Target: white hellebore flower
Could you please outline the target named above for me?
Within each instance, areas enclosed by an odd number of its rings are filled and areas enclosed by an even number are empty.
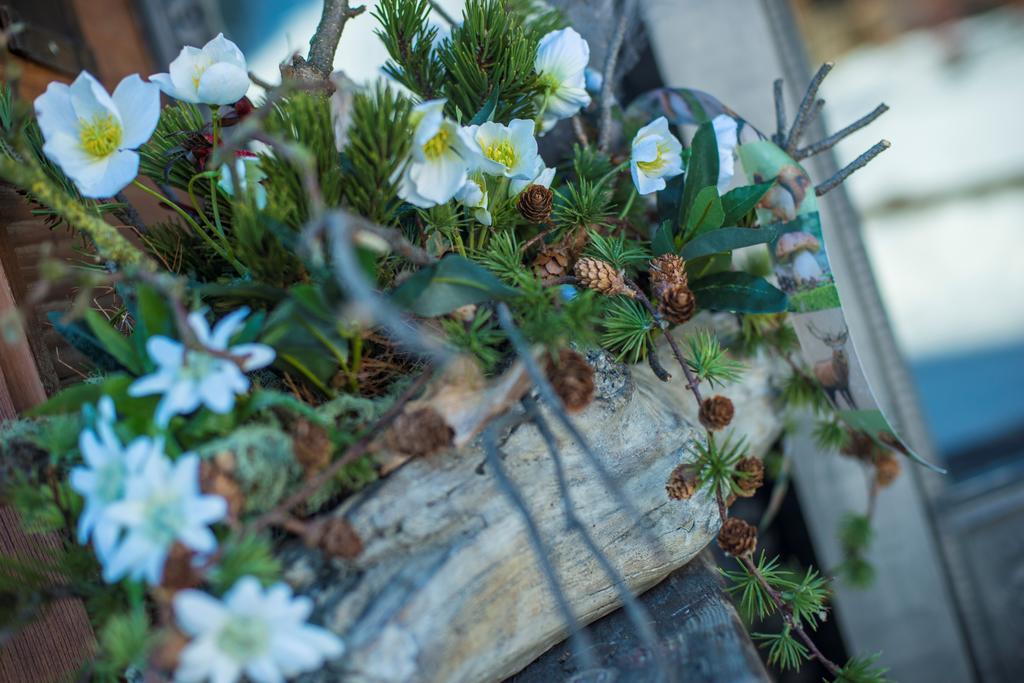
[[[456,124],[444,117],[443,110],[447,100],[439,99],[425,102],[415,107],[412,115],[415,127],[411,159],[400,181],[399,195],[402,199],[420,208],[426,208],[445,203],[452,199],[466,183],[468,168],[465,148]]]
[[[532,180],[520,179],[511,179],[509,186],[509,196],[514,198],[521,194],[525,189],[531,185],[539,185],[549,189],[554,178],[555,172],[555,168],[549,167],[543,167],[542,163],[542,169]]]
[[[719,174],[717,183],[718,193],[724,193],[730,184],[734,174],[734,151],[738,144],[738,128],[736,119],[726,114],[722,114],[712,118],[712,124],[715,134],[719,157]]]
[[[591,99],[586,88],[586,71],[590,54],[588,43],[571,27],[547,33],[539,42],[534,66],[546,91],[538,103],[538,108],[542,113],[542,130],[549,130],[558,120],[570,117],[591,103]]]
[[[74,181],[81,195],[91,198],[113,197],[136,177],[139,165],[139,155],[135,150],[149,139],[156,127],[160,111],[159,90],[155,84],[143,82],[137,74],[125,77],[118,85],[111,96],[90,73],[84,71],[69,85],[53,82],[34,102],[37,119],[45,140],[43,152]]]
[[[534,125],[532,121],[521,119],[514,119],[506,126],[494,121],[462,128],[460,132],[466,144],[474,154],[476,167],[486,174],[511,178],[528,179],[535,177],[543,167],[543,162],[538,153],[538,146],[534,134]]]
[[[114,430],[115,414],[113,401],[108,395],[99,400],[95,429],[84,429],[79,436],[79,449],[86,465],[72,468],[69,478],[71,487],[86,499],[78,524],[78,542],[85,545],[91,536],[97,557],[105,563],[114,549],[122,528],[121,524],[107,514],[109,506],[123,497],[126,480],[140,469],[151,456],[162,454],[162,443],[147,437],[138,437],[126,446],[122,445]]]
[[[682,173],[681,144],[670,132],[666,118],[662,116],[640,129],[632,141],[632,151],[630,164],[632,177],[637,191],[641,196],[662,190],[666,187],[666,178],[671,178]]]
[[[245,95],[250,85],[245,57],[235,43],[227,39],[220,33],[201,49],[186,45],[169,66],[169,73],[161,73],[151,76],[150,80],[157,84],[169,96],[182,101],[212,105],[226,105],[235,103]]]
[[[319,668],[324,662],[341,656],[344,652],[344,643],[332,632],[306,622],[313,608],[313,602],[306,596],[293,597],[291,587],[279,582],[264,591],[256,577],[246,576],[238,580],[221,601],[196,589],[184,589],[175,595],[173,604],[177,622],[183,632],[193,638],[181,653],[175,679],[180,683],[198,683],[209,680],[218,683],[234,683],[244,675],[256,683],[278,683],[290,677]]]
[[[455,199],[468,208],[473,210],[473,215],[476,221],[486,226],[492,225],[492,216],[488,208],[488,193],[485,179],[478,174],[472,174],[456,195]]]
[[[202,349],[188,349],[182,342],[160,335],[153,335],[147,342],[147,353],[159,367],[154,373],[138,378],[128,389],[128,394],[135,397],[162,393],[155,420],[159,426],[166,426],[174,415],[191,413],[203,404],[215,413],[228,413],[234,408],[235,395],[245,393],[249,389],[250,381],[244,373],[264,367],[273,362],[276,353],[270,346],[254,343],[228,346],[231,338],[241,327],[249,312],[248,308],[243,307],[222,318],[211,331],[202,311],[192,312],[188,317],[188,323]],[[238,361],[207,352],[203,349],[228,354]]]
[[[227,503],[222,496],[201,494],[199,479],[199,456],[190,453],[182,455],[173,463],[162,453],[147,459],[141,468],[126,480],[123,499],[110,505],[106,513],[126,529],[125,537],[104,562],[104,579],[110,583],[126,576],[136,580],[145,578],[152,585],[159,585],[171,544],[178,542],[203,555],[213,552],[217,545],[216,537],[207,526],[224,518],[227,513]]]
[[[243,195],[251,195],[258,209],[265,208],[267,201],[266,190],[262,183],[266,176],[261,167],[259,158],[254,156],[238,156],[235,160],[232,175],[227,164],[221,166],[218,184],[225,192],[233,197],[236,197],[234,185],[237,181]]]

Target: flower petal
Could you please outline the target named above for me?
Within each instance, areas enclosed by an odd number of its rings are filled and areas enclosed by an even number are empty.
[[[160,113],[159,86],[153,83],[145,83],[136,73],[126,77],[119,83],[112,96],[121,118],[123,127],[121,146],[126,149],[135,149],[148,141],[156,127]]]
[[[138,397],[156,394],[161,394],[167,392],[174,383],[174,376],[170,373],[162,371],[143,376],[135,380],[128,388],[128,395],[134,397]]]
[[[193,103],[199,103],[198,84],[194,77],[198,71],[208,65],[209,61],[197,47],[185,46],[174,60],[169,64],[169,74],[173,87],[174,92],[164,91],[169,95],[177,99]]]
[[[70,86],[71,103],[78,119],[92,120],[97,117],[113,116],[118,122],[122,123],[116,106],[111,97],[99,82],[88,71],[82,71]]]
[[[242,364],[244,370],[248,372],[268,366],[276,359],[276,353],[273,348],[265,344],[255,343],[249,343],[247,344],[242,344],[231,347],[230,352],[233,355],[246,357]]]
[[[248,69],[244,55],[235,43],[225,37],[222,32],[205,44],[201,51],[203,55],[215,62],[224,63],[235,66],[243,70]]]
[[[209,340],[206,345],[210,348],[217,350],[226,350],[231,337],[241,328],[245,319],[250,314],[250,308],[243,306],[230,313],[219,320],[215,325]]]
[[[70,89],[65,83],[51,82],[45,91],[35,99],[34,106],[38,123],[43,134],[47,141],[60,134],[74,138],[78,128],[78,118],[72,105]]]
[[[76,177],[72,176],[80,192],[84,197],[93,198],[108,198],[114,196],[135,179],[138,174],[140,158],[137,152],[126,150],[116,152],[88,167],[87,173]]]
[[[212,65],[204,71],[199,80],[198,87],[198,97],[203,103],[225,105],[234,103],[241,99],[246,93],[250,85],[249,75],[245,68],[230,63],[220,62]]]

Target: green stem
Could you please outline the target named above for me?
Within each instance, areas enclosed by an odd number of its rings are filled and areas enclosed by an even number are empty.
[[[638,194],[638,193],[634,185],[631,189],[630,195],[624,207],[618,216],[619,220],[624,219],[631,209]]]

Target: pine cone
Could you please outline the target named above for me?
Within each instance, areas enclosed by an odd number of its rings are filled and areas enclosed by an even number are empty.
[[[656,295],[660,298],[664,289],[671,286],[687,286],[688,278],[685,269],[685,260],[676,255],[670,253],[656,257],[651,260],[649,269],[652,287]]]
[[[877,435],[877,439],[890,448],[904,455],[910,455],[905,445],[893,434],[887,431],[880,431]]]
[[[560,246],[545,247],[539,251],[533,262],[533,270],[536,276],[540,278],[542,282],[547,283],[565,275],[569,269],[571,261],[568,251]]]
[[[314,476],[330,463],[334,448],[324,428],[304,418],[299,418],[292,427],[292,441],[294,455],[308,477]]]
[[[669,322],[676,325],[680,325],[692,319],[696,312],[696,300],[691,290],[685,285],[672,285],[664,289],[659,300],[659,312]]]
[[[737,478],[736,482],[739,488],[738,495],[745,497],[752,497],[757,490],[763,485],[765,472],[763,463],[760,458],[752,457],[744,457],[738,464],[736,470],[741,476]]]
[[[454,431],[441,414],[431,407],[424,407],[409,413],[404,413],[398,416],[385,437],[385,444],[391,451],[415,457],[428,456],[450,446],[454,438]]]
[[[307,545],[321,549],[327,555],[344,559],[352,559],[359,556],[363,550],[363,545],[360,537],[348,521],[340,517],[325,518],[308,523],[303,539]]]
[[[709,398],[704,399],[701,405],[699,413],[699,420],[707,429],[714,430],[719,430],[729,425],[734,415],[734,406],[731,400],[726,397],[720,395],[716,395]]]
[[[847,438],[845,446],[841,449],[841,453],[867,463],[872,463],[875,459],[876,455],[880,453],[880,449],[870,435],[860,430],[847,429]]]
[[[557,362],[549,357],[546,364],[546,376],[568,412],[573,413],[579,412],[588,406],[592,400],[595,392],[594,371],[581,354],[571,349],[564,348],[559,351]]]
[[[898,457],[888,453],[883,453],[876,458],[875,465],[875,480],[878,486],[882,488],[887,487],[893,483],[901,473],[902,467]]]
[[[687,500],[692,497],[698,488],[698,481],[693,471],[692,465],[686,464],[682,464],[674,468],[669,477],[666,484],[666,490],[670,498],[677,500]]]
[[[583,257],[577,261],[574,267],[574,272],[580,283],[584,287],[592,289],[606,295],[624,295],[634,299],[635,293],[626,286],[623,275],[610,264],[601,260],[589,257]]]
[[[233,475],[235,464],[234,456],[229,450],[216,454],[213,459],[203,461],[200,466],[200,486],[203,493],[221,496],[227,502],[229,519],[237,520],[245,505],[245,497],[241,487]]]
[[[517,202],[517,208],[520,214],[527,220],[532,223],[538,224],[547,222],[552,212],[553,198],[553,192],[548,188],[540,185],[532,184],[521,193]]]
[[[728,517],[722,527],[717,538],[718,544],[725,553],[734,557],[748,556],[755,551],[757,544],[757,531],[755,527],[741,519],[733,517]]]

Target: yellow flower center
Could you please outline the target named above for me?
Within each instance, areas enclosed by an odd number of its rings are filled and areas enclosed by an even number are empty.
[[[493,143],[486,148],[485,153],[486,157],[509,168],[513,167],[516,163],[517,159],[517,155],[516,151],[510,142],[506,140],[499,143]]]
[[[443,127],[438,132],[423,145],[423,151],[426,157],[432,159],[439,157],[448,149],[450,134],[448,130]]]
[[[198,90],[200,81],[204,73],[211,64],[209,61],[198,61],[193,64],[193,70],[192,81],[195,89]]]
[[[81,123],[79,133],[82,149],[93,157],[104,158],[117,151],[121,143],[123,130],[120,123],[111,114],[95,116],[91,121]]]
[[[664,156],[669,150],[663,143],[659,143],[657,147],[657,157],[652,161],[641,161],[637,162],[637,167],[647,175],[651,175],[656,174],[666,167],[667,162]]]

